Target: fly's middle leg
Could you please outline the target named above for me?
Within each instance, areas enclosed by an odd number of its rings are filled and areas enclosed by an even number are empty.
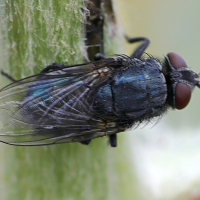
[[[88,1],[87,8],[89,11],[90,15],[87,16],[86,33],[86,41],[85,41],[87,48],[88,46],[87,50],[89,59],[92,61],[94,60],[95,54],[101,52],[104,56],[104,39],[103,37],[104,33],[103,29],[104,25],[104,17],[101,11],[101,0],[90,0],[92,1]]]
[[[117,135],[116,134],[113,134],[109,135],[109,142],[112,148],[113,147],[117,147]]]
[[[101,26],[100,24],[101,30],[101,34],[100,32],[101,38],[101,42],[100,40],[101,44],[101,53],[97,53],[94,57],[94,60],[97,61],[103,59],[105,59],[104,44],[104,19],[102,15],[101,16]]]
[[[98,53],[94,56],[94,60],[97,61],[103,59],[105,59],[106,58],[104,54],[100,53]]]

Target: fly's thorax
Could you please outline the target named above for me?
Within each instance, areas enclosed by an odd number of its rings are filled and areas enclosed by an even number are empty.
[[[166,58],[165,61],[164,68],[166,80],[167,80],[168,96],[167,102],[172,108],[181,109],[185,108],[188,104],[190,100],[192,91],[194,88],[196,86],[200,83],[194,79],[198,78],[198,75],[196,74],[188,68],[186,63],[183,58],[179,55],[175,53],[168,53]]]
[[[162,69],[159,62],[155,60],[151,59],[145,59],[141,60],[137,59],[133,59],[132,64],[120,70],[116,70],[113,74],[111,79],[106,83],[104,85],[100,86],[97,92],[95,102],[96,107],[106,116],[117,116],[121,120],[127,120],[140,121],[141,119],[145,119],[158,116],[162,114],[166,110],[167,87],[165,78],[161,70]]]
[[[159,71],[162,72],[162,66],[159,60],[154,58],[144,58],[143,60],[150,65],[151,65],[152,68],[154,68]]]

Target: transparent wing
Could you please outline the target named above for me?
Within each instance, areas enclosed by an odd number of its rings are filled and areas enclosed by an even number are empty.
[[[0,119],[2,128],[0,131],[0,141],[6,143],[16,145],[42,145],[71,142],[83,141],[113,133],[118,132],[115,127],[114,123],[107,124],[96,116],[98,116],[93,106],[97,88],[100,84],[108,80],[112,73],[111,66],[116,64],[116,59],[104,59],[100,61],[72,66],[65,66],[57,70],[52,70],[47,73],[41,73],[37,75],[20,80],[11,84],[0,90]]]

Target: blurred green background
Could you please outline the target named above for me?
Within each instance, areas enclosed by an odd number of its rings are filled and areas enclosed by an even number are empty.
[[[44,199],[75,200],[79,199],[96,200],[106,199],[111,200],[141,200],[145,199],[160,200],[178,200],[195,199],[200,193],[200,140],[199,105],[200,94],[196,88],[193,94],[192,99],[188,107],[182,111],[169,111],[153,129],[154,123],[141,129],[131,130],[124,134],[119,134],[119,144],[117,148],[113,149],[107,145],[107,138],[95,139],[88,147],[80,144],[68,144],[40,147],[16,147],[0,144],[0,189],[1,199]],[[55,61],[67,64],[80,63],[86,55],[82,37],[81,24],[84,20],[80,8],[85,8],[81,0],[64,0],[60,1],[52,0],[9,0],[0,0],[1,20],[0,50],[1,68],[16,78],[24,77],[38,72],[45,66]],[[148,1],[124,0],[114,0],[113,2],[119,22],[119,30],[114,45],[107,32],[106,46],[107,53],[126,53],[130,55],[135,45],[118,46],[124,42],[122,35],[126,33],[130,36],[145,36],[150,38],[151,43],[146,52],[161,58],[169,52],[173,51],[181,55],[195,72],[200,72],[199,48],[200,44],[200,18],[199,13],[200,1],[172,0],[152,0]],[[1,76],[1,85],[4,86],[10,82]]]

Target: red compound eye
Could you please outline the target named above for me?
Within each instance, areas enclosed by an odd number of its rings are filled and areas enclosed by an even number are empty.
[[[181,109],[185,108],[188,104],[190,100],[191,96],[191,90],[190,86],[187,85],[183,83],[177,83],[175,91],[175,99],[176,107],[177,109]]]
[[[182,109],[186,107],[190,100],[192,91],[191,90],[190,86],[186,85],[188,84],[181,83],[177,83],[176,85],[175,92],[175,107],[178,109]],[[174,68],[178,69],[179,68],[183,68],[183,67],[187,68],[187,65],[183,58],[179,55],[175,53],[168,53],[168,57],[170,61]]]
[[[174,68],[180,68],[184,67],[187,68],[187,65],[184,59],[179,55],[175,53],[171,52],[167,54],[170,61]]]

